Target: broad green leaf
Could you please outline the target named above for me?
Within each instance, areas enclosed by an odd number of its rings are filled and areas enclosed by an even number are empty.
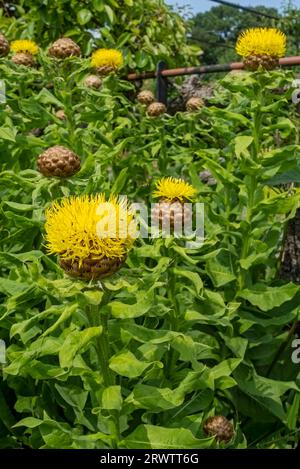
[[[111,193],[116,194],[120,194],[124,187],[128,178],[128,169],[127,167],[122,169],[115,180],[113,185],[111,189]]]
[[[103,390],[102,399],[102,407],[105,409],[112,409],[121,410],[123,401],[121,391],[121,386],[117,385],[113,385],[108,387]]]
[[[294,430],[297,428],[297,422],[299,417],[300,397],[300,393],[296,393],[295,395],[292,403],[288,409],[287,414],[287,425],[289,429]]]
[[[15,139],[16,141],[14,130],[9,127],[0,127],[0,139],[6,140],[10,141],[15,142]]]
[[[198,273],[187,270],[180,268],[173,268],[173,271],[175,275],[187,278],[189,280],[192,282],[195,288],[197,294],[201,294],[200,293],[203,287],[203,283],[199,274]]]
[[[115,355],[111,358],[109,362],[109,366],[113,371],[122,376],[125,376],[129,378],[135,378],[141,375],[148,367],[152,365],[152,363],[140,361],[135,356],[132,352],[128,351],[129,352],[120,352],[119,354]]]
[[[191,431],[183,428],[167,428],[154,425],[140,425],[129,435],[123,440],[122,444],[125,448],[132,449],[194,449],[209,448],[213,443],[214,437],[201,439],[195,438]]]
[[[259,307],[263,311],[268,311],[276,307],[280,306],[284,303],[292,299],[299,291],[299,286],[289,283],[278,287],[273,287],[262,284],[256,284],[250,289],[246,289],[238,293],[238,296],[248,301],[253,305]]]
[[[14,425],[14,428],[24,426],[28,428],[34,428],[40,426],[43,422],[44,421],[33,417],[26,417],[18,422],[18,423]]]
[[[117,318],[125,319],[130,318],[135,318],[143,315],[148,312],[152,306],[153,294],[137,294],[137,301],[135,304],[131,304],[123,303],[119,301],[115,300],[111,302],[108,306],[110,307],[112,315]]]
[[[76,354],[84,347],[91,342],[93,338],[100,336],[102,332],[102,326],[97,327],[91,327],[86,329],[82,331],[74,331],[69,333],[64,342],[59,353],[59,360],[61,368],[70,368],[73,364]]]
[[[177,390],[174,391],[168,388],[157,388],[153,386],[138,384],[134,389],[132,393],[128,396],[126,400],[126,404],[130,404],[137,408],[142,408],[150,410],[154,412],[159,412],[163,410],[168,410],[181,405],[184,399],[184,393]]]
[[[238,158],[241,158],[241,156],[249,157],[249,152],[248,148],[251,144],[253,141],[253,137],[251,136],[237,136],[235,139],[235,152]]]
[[[77,14],[77,18],[78,22],[80,25],[84,25],[90,21],[92,17],[92,12],[89,10],[85,8],[80,10],[79,10]]]
[[[233,264],[234,260],[232,257],[230,252],[225,250],[226,249],[222,249],[217,252],[215,256],[208,259],[206,266],[207,272],[216,287],[220,287],[229,283],[235,280],[236,276],[233,270]]]

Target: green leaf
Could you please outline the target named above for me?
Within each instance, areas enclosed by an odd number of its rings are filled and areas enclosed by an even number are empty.
[[[77,14],[77,18],[78,22],[80,25],[84,25],[88,23],[91,20],[92,16],[92,12],[90,10],[83,8],[85,9],[81,9]]]
[[[242,156],[249,157],[249,153],[248,148],[251,144],[253,141],[253,137],[251,136],[237,136],[234,141],[235,143],[235,152],[238,158],[240,158]]]
[[[9,127],[0,127],[0,139],[6,140],[14,142],[16,141],[14,130]]]
[[[230,252],[224,249],[221,249],[217,251],[215,256],[208,259],[206,266],[207,272],[213,282],[215,287],[220,287],[229,283],[236,279],[236,276],[233,270],[233,258]]]
[[[95,134],[103,144],[111,148],[113,148],[113,144],[100,130],[96,129],[94,129],[94,132]]]
[[[191,431],[183,428],[169,428],[151,425],[140,425],[129,435],[123,440],[122,444],[125,448],[132,449],[197,449],[208,448],[213,444],[214,438],[196,439]]]
[[[234,372],[233,376],[242,391],[262,406],[269,412],[276,416],[279,420],[286,422],[286,414],[280,398],[283,394],[290,390],[294,390],[299,392],[299,389],[293,381],[287,382],[266,378],[257,374],[253,367],[249,367],[242,365]]]
[[[138,384],[134,389],[132,393],[128,396],[126,400],[126,404],[130,404],[137,408],[142,408],[150,410],[153,412],[159,412],[163,410],[167,410],[181,405],[184,399],[184,393],[180,392],[177,390],[174,391],[168,388],[157,388],[153,386]]]
[[[138,360],[132,352],[128,351],[126,352],[122,352],[112,357],[109,362],[109,366],[113,371],[122,376],[125,376],[129,378],[135,378],[141,375],[148,367],[152,365],[153,362],[145,362]]]
[[[242,361],[242,359],[238,358],[232,358],[223,361],[211,369],[209,373],[213,378],[215,380],[221,377],[228,376],[232,375],[231,374],[238,366]]]
[[[288,284],[277,287],[270,287],[263,284],[256,284],[250,289],[246,289],[238,293],[238,296],[248,301],[253,305],[259,307],[263,311],[268,311],[276,307],[280,306],[284,303],[292,299],[299,291],[299,286],[292,283],[288,283]]]
[[[244,338],[240,337],[229,337],[224,334],[220,333],[219,333],[228,348],[238,357],[243,359],[244,358],[248,343],[248,340]]]
[[[88,391],[83,391],[81,388],[74,385],[75,384],[67,386],[61,386],[57,384],[55,384],[55,388],[63,399],[68,404],[73,408],[77,408],[78,409],[83,410],[87,401],[88,395]]]
[[[193,272],[180,268],[173,268],[173,273],[178,276],[184,277],[191,281],[193,284],[195,288],[197,294],[199,295],[203,288],[203,283],[199,274],[195,272]]]
[[[76,331],[69,333],[64,342],[59,353],[59,360],[61,368],[70,368],[73,364],[76,355],[85,345],[89,344],[94,337],[98,337],[102,332],[102,326],[97,327],[91,327],[86,329],[82,331]]]
[[[33,417],[28,417],[21,420],[16,424],[12,427],[14,428],[24,426],[28,428],[35,428],[39,426],[43,423],[43,420],[38,419]]]
[[[104,389],[102,396],[102,406],[104,409],[113,410],[111,409],[121,410],[123,401],[121,391],[121,386],[117,385],[113,385],[108,387]]]
[[[17,294],[24,292],[27,288],[28,290],[28,285],[26,284],[21,283],[17,281],[11,280],[4,278],[0,278],[0,292],[1,292],[7,295],[19,295]]]
[[[114,13],[112,9],[109,5],[105,5],[104,7],[111,24],[114,22]]]
[[[292,430],[296,430],[297,428],[297,423],[299,416],[300,398],[300,394],[296,393],[293,400],[292,405],[288,408],[287,415],[287,424],[288,428]]]
[[[115,301],[111,302],[108,306],[110,307],[112,315],[117,318],[125,319],[128,318],[135,318],[144,315],[152,306],[153,295],[151,294],[139,293],[137,296],[137,302],[134,304],[127,304],[119,301]]]
[[[118,175],[118,176],[115,180],[113,185],[111,189],[111,193],[116,194],[120,194],[120,193],[123,189],[127,181],[128,177],[128,168],[123,168]]]

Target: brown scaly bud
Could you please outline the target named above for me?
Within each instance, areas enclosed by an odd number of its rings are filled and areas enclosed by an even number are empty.
[[[29,133],[28,135],[33,136],[38,138],[39,137],[43,135],[44,131],[44,129],[40,128],[33,128]]]
[[[207,419],[204,424],[204,430],[206,434],[211,436],[215,436],[216,440],[220,442],[229,442],[233,438],[234,434],[234,429],[232,425],[224,416],[220,415],[218,416],[214,416]]]
[[[16,64],[18,65],[22,65],[28,67],[33,67],[35,63],[34,57],[29,53],[25,53],[21,52],[20,53],[16,53],[12,58],[11,60]]]
[[[112,66],[103,66],[99,67],[95,67],[95,71],[101,76],[105,76],[110,74],[111,73],[115,71],[115,68]]]
[[[166,106],[163,103],[159,102],[154,102],[148,106],[147,111],[148,115],[152,117],[156,117],[161,115],[165,113],[167,109],[166,110]]]
[[[89,88],[98,89],[100,88],[102,84],[102,80],[96,75],[90,75],[86,77],[84,81],[84,85]]]
[[[96,259],[91,256],[83,260],[81,264],[76,260],[60,259],[60,265],[68,275],[74,278],[82,279],[87,280],[92,280],[101,279],[105,277],[113,274],[119,270],[122,266],[126,260],[126,256],[121,259],[117,258],[108,258],[104,257],[101,259]]]
[[[4,57],[4,56],[8,55],[8,54],[10,50],[9,42],[7,40],[4,35],[0,34],[0,57]]]
[[[69,38],[61,38],[54,42],[51,46],[48,51],[48,54],[52,57],[59,59],[64,59],[70,57],[76,56],[80,56],[81,52],[80,48],[74,41]]]
[[[174,232],[174,230],[182,234],[184,226],[187,227],[191,225],[192,219],[192,209],[190,204],[181,202],[177,199],[171,201],[161,198],[159,202],[154,205],[152,211],[152,217],[151,221],[155,227],[167,231],[170,229],[170,233]]]
[[[255,71],[260,67],[264,69],[265,70],[272,70],[276,68],[279,64],[279,60],[278,57],[275,57],[267,55],[255,55],[244,58],[244,66],[246,70]]]
[[[55,116],[59,119],[63,121],[65,121],[67,118],[65,113],[64,110],[59,110],[55,112]]]
[[[77,173],[80,169],[80,160],[78,156],[73,152],[67,148],[62,146],[57,145],[48,149],[41,154],[38,158],[37,163],[38,169],[44,176],[51,177],[69,177]]]
[[[155,98],[153,94],[150,90],[143,90],[145,91],[141,91],[137,96],[137,99],[139,103],[146,105],[149,105],[155,101]]]
[[[190,112],[198,110],[204,106],[205,104],[202,98],[198,97],[192,97],[187,101],[186,106],[187,111],[191,111]]]
[[[205,170],[201,172],[200,173],[200,178],[203,183],[209,185],[207,186],[212,186],[217,184],[217,183],[216,179],[212,176],[212,174],[209,170]]]

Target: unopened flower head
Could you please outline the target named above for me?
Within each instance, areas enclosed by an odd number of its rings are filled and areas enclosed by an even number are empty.
[[[99,49],[95,51],[92,55],[91,60],[91,66],[97,68],[107,67],[113,70],[119,69],[123,64],[123,57],[121,52],[115,49],[106,49],[102,48],[104,49]]]
[[[241,33],[236,44],[236,52],[243,57],[247,57],[263,55],[280,58],[284,56],[286,51],[286,36],[283,32],[276,28],[250,28]]]
[[[134,235],[136,228],[133,214],[125,200],[112,195],[107,201],[104,194],[96,194],[65,198],[58,202],[54,202],[46,212],[46,222],[45,226],[48,251],[53,254],[58,254],[60,258],[78,262],[80,265],[86,258],[101,259],[123,259],[134,242]]]
[[[36,55],[38,52],[38,48],[37,44],[33,41],[29,40],[24,40],[20,39],[22,40],[16,40],[12,42],[10,47],[13,52],[16,53],[27,53],[32,55]]]
[[[156,187],[153,193],[153,197],[158,197],[170,201],[177,200],[183,202],[187,200],[191,200],[195,197],[196,193],[196,189],[191,185],[186,182],[182,179],[178,179],[171,177],[161,178],[156,184]]]

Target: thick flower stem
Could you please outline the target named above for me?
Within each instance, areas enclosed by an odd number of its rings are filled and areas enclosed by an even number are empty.
[[[258,77],[257,107],[253,117],[252,136],[253,136],[252,151],[252,155],[253,161],[257,162],[261,148],[263,115],[261,109],[264,104],[263,87],[263,79],[260,74]],[[255,203],[255,196],[258,184],[257,178],[255,174],[252,174],[249,179],[248,194],[248,201],[246,209],[246,218],[245,220],[247,225],[245,230],[240,258],[242,260],[246,259],[249,254],[250,240],[252,231],[251,227],[253,210]],[[241,290],[245,287],[247,275],[248,273],[246,269],[241,268],[238,280],[239,289]]]
[[[173,307],[170,313],[170,329],[175,332],[178,330],[178,315],[179,315],[177,299],[176,300],[175,279],[173,274],[170,270],[168,273],[168,281],[167,285],[168,291],[168,298]],[[167,379],[170,379],[174,373],[174,369],[176,362],[176,352],[171,346],[167,355],[166,364],[165,375]]]
[[[102,332],[95,342],[95,347],[99,363],[101,374],[103,378],[103,383],[105,387],[110,386],[113,382],[109,368],[109,348],[108,337],[107,318],[100,314],[99,313],[99,307],[95,305],[88,305],[86,311],[90,327],[102,326]]]
[[[109,367],[110,349],[108,331],[108,316],[107,312],[102,312],[101,310],[109,301],[110,296],[108,292],[105,292],[100,307],[97,305],[88,305],[86,311],[88,321],[91,327],[100,326],[102,327],[102,332],[100,336],[96,338],[95,345],[99,366],[103,380],[104,387],[106,388],[115,384],[115,379],[113,373]],[[111,418],[112,426],[112,434],[113,438],[112,443],[112,447],[116,449],[118,446],[118,442],[120,438],[119,418],[119,414],[117,410],[108,411]]]

